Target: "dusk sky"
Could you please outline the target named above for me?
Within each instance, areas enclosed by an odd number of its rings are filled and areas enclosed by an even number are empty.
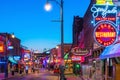
[[[51,48],[56,47],[56,45],[60,44],[61,40],[61,38],[60,33],[61,35],[60,28],[60,22],[50,22],[53,20],[59,20],[60,14],[60,9],[59,5],[52,1],[53,2],[49,2],[52,4],[52,10],[49,12],[45,11],[44,6],[46,2],[46,0],[0,0],[0,32],[5,32],[12,33],[16,34],[14,35],[21,40],[21,44],[31,49],[42,51],[45,48]],[[77,16],[83,17],[87,9],[90,2],[90,0],[64,0],[64,42],[67,43],[72,43],[72,29],[74,15],[75,16],[79,15]]]

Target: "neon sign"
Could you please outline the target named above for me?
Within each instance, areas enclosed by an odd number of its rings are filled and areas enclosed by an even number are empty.
[[[78,47],[74,47],[76,48],[72,48],[71,52],[75,55],[85,55],[89,53],[89,50],[85,49],[82,49]]]
[[[117,7],[114,6],[113,8],[109,9],[109,5],[107,5],[104,7],[98,7],[94,5],[93,6],[91,9],[91,11],[94,13],[92,14],[94,18],[98,16],[99,13],[101,13],[102,17],[105,18],[107,14],[111,14],[112,12],[112,14],[117,13]]]
[[[72,59],[72,61],[84,62],[84,60],[85,60],[83,56],[75,56],[75,55],[71,57]]]
[[[96,37],[107,37],[105,38],[109,37],[113,37],[117,34],[114,32],[97,32],[95,33]]]
[[[115,21],[117,19],[113,17],[112,19],[112,17],[106,18],[96,17],[98,18],[95,18],[96,21],[105,20]]]
[[[4,44],[1,40],[0,43],[0,53],[4,52]]]
[[[94,19],[94,25],[98,24],[101,20],[107,21],[105,20],[107,20],[111,22],[115,25],[117,24],[116,18],[117,14],[117,7],[112,5],[93,5],[91,9],[92,15]]]
[[[96,0],[96,4],[99,5],[103,5],[107,3],[110,5],[113,5],[113,1],[111,0]]]
[[[116,41],[117,35],[117,34],[116,30],[112,24],[108,23],[102,23],[100,24],[95,28],[94,33],[94,37],[97,43],[103,46],[108,46],[112,44]]]

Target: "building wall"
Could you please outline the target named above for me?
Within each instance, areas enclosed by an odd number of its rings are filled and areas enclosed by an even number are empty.
[[[20,55],[20,39],[16,38],[12,38],[11,34],[7,33],[0,33],[0,36],[3,36],[1,37],[0,38],[0,42],[1,40],[4,44],[4,51],[2,57],[0,54],[0,62],[1,62],[5,62],[5,58],[3,58],[8,56],[9,57],[9,56]],[[4,63],[2,64],[0,63],[0,72],[4,72],[5,68],[4,70],[5,66]],[[8,47],[12,46],[14,48],[11,49]],[[9,59],[7,60],[11,61]]]
[[[5,38],[3,39],[4,45],[6,49],[6,44],[7,42],[7,47],[12,46],[13,46],[13,49],[8,49],[7,54],[8,55],[20,55],[20,41],[21,43],[20,39],[16,38],[17,37],[13,38],[12,38],[11,34],[7,33],[0,33],[1,36]]]
[[[71,47],[72,44],[64,44],[64,55],[65,53],[70,51]],[[57,45],[57,49],[56,47],[57,51],[57,57],[60,58],[61,56],[61,45]]]
[[[93,20],[91,10],[91,6],[92,8],[93,3],[95,3],[95,0],[91,0],[90,4],[84,16],[84,22],[83,27],[84,25],[83,31],[82,31],[84,35],[84,43],[83,44],[85,48],[89,49],[93,48],[93,41],[94,43],[93,34],[94,28],[92,23],[90,22]]]
[[[9,55],[21,55],[20,47],[20,43],[21,43],[20,39],[16,38],[18,37],[12,38],[11,35],[9,35],[9,41],[11,42],[11,46],[14,46],[12,47],[14,48],[9,50]]]
[[[13,55],[21,55],[20,48],[20,41],[21,43],[20,39],[16,38],[11,38],[12,45],[14,46],[13,53]]]
[[[78,45],[79,42],[78,38],[79,34],[82,30],[83,26],[83,18],[82,18],[78,16],[74,16],[73,23],[73,45]]]

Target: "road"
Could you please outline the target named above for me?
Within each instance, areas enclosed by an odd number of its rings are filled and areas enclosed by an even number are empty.
[[[59,75],[58,74],[54,74],[53,72],[43,69],[40,69],[40,70],[39,74],[38,72],[35,73],[31,73],[26,75],[26,74],[12,77],[6,80],[60,80],[59,77]],[[66,75],[64,76],[68,79],[66,80],[83,80],[81,78],[74,75]]]
[[[59,76],[56,74],[51,73],[51,72],[44,69],[41,69],[39,73],[35,72],[37,73],[26,74],[28,75],[24,75],[20,76],[22,75],[18,76],[12,77],[7,80],[59,80]]]

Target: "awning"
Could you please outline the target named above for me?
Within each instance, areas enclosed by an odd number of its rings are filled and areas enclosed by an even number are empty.
[[[13,63],[16,64],[18,63],[16,62],[18,61],[14,60],[13,56],[9,56],[8,60]]]
[[[111,58],[116,57],[120,57],[120,43],[116,43],[116,44],[106,47],[102,53],[101,54],[99,58],[102,59]]]

